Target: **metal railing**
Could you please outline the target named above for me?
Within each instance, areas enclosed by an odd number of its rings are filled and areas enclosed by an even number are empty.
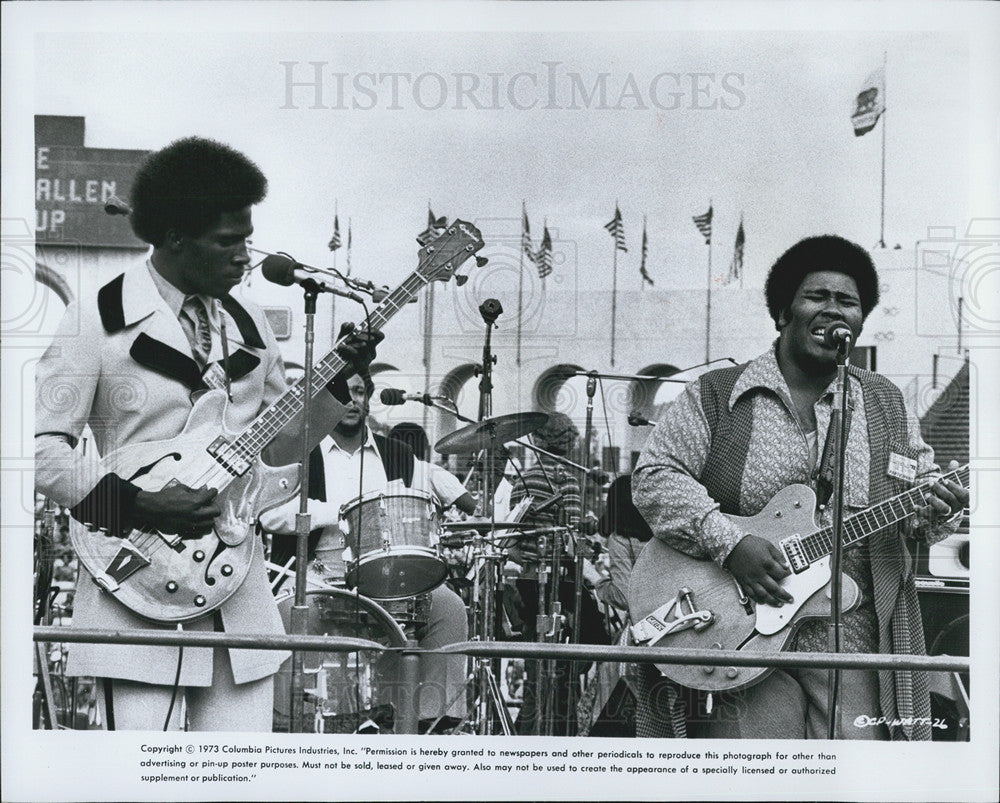
[[[412,654],[431,653],[464,654],[475,657],[500,658],[551,658],[572,661],[602,661],[720,666],[783,667],[807,667],[857,669],[921,670],[935,672],[969,672],[970,662],[968,657],[844,653],[840,654],[787,652],[760,653],[729,650],[658,647],[479,641],[464,641],[429,651],[414,647],[385,647],[377,642],[351,637],[306,635],[240,634],[154,630],[124,630],[82,629],[53,626],[36,626],[32,634],[35,642],[95,643],[151,645],[329,652],[373,651]]]

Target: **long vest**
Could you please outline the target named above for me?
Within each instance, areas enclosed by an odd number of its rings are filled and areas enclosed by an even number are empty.
[[[730,395],[745,365],[705,373],[700,380],[702,405],[712,436],[710,452],[700,479],[724,513],[746,515],[739,508],[740,483],[746,461],[752,427],[753,394],[743,394],[729,412]],[[886,654],[925,655],[925,642],[915,584],[902,533],[897,526],[874,533],[868,540],[874,601],[879,630],[879,651]],[[876,373],[851,367],[849,372],[861,383],[867,420],[870,451],[869,500],[883,500],[905,491],[909,486],[887,474],[889,452],[907,449],[906,416],[901,393],[893,383]],[[879,676],[881,713],[891,725],[889,729],[892,739],[930,740],[930,705],[928,680],[926,672],[881,670]]]

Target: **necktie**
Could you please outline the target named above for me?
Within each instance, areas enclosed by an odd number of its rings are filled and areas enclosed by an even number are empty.
[[[212,339],[210,326],[206,309],[203,303],[195,296],[187,296],[182,306],[180,319],[187,337],[191,346],[193,356],[202,366],[207,363],[211,351]]]

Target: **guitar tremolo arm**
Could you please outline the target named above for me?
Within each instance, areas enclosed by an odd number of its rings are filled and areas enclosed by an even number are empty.
[[[674,599],[654,611],[631,627],[632,636],[636,643],[651,646],[666,636],[690,628],[701,631],[710,626],[714,620],[714,614],[708,610],[696,610],[693,594],[689,588],[683,587],[678,592]]]

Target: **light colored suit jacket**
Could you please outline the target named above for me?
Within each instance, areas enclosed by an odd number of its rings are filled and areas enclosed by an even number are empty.
[[[155,287],[146,264],[139,263],[101,289],[97,297],[70,304],[50,346],[39,363],[36,375],[36,489],[63,505],[71,507],[87,496],[100,479],[94,463],[95,451],[105,456],[123,445],[176,437],[188,419],[199,372],[181,325]],[[287,388],[278,345],[261,309],[229,299],[224,303],[229,344],[233,401],[228,409],[227,427],[239,432]],[[172,684],[177,667],[177,647],[90,644],[73,644],[69,654],[67,674],[120,678],[155,684]],[[284,632],[267,580],[260,549],[241,588],[218,610],[225,632]],[[175,628],[143,620],[96,586],[87,572],[81,570],[74,605],[73,625],[84,628]],[[243,683],[273,674],[288,653],[262,650],[230,650],[235,683]],[[180,685],[208,686],[212,679],[212,649],[188,649],[184,653]],[[184,625],[187,630],[214,630],[214,614]],[[215,336],[210,361],[222,359],[220,338]],[[90,442],[85,456],[79,442],[88,426]]]

